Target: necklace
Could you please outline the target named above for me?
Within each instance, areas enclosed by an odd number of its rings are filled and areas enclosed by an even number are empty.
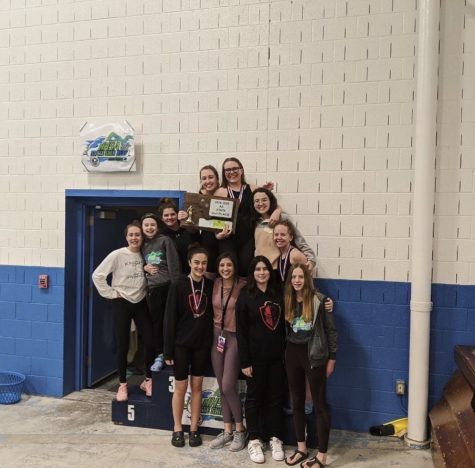
[[[195,308],[195,313],[192,315],[199,315],[199,308],[202,300],[203,294],[204,280],[204,276],[201,280],[199,299],[198,302],[196,296],[196,292],[191,274],[187,276],[189,277],[189,278],[192,291],[193,300]]]

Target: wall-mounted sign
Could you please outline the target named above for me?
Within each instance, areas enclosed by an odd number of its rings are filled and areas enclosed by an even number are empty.
[[[122,122],[102,124],[89,123],[87,121],[80,130],[80,134],[84,147],[82,155],[82,162],[86,169],[91,172],[132,172],[136,171],[136,166],[134,146],[134,129],[127,120]]]
[[[221,231],[225,225],[234,233],[236,224],[237,213],[239,205],[239,200],[186,192],[184,200],[184,209],[187,213],[188,217],[181,221],[181,226],[213,231]]]

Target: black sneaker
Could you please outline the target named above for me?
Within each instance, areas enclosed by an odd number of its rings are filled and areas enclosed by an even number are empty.
[[[185,445],[184,432],[182,431],[175,431],[177,432],[173,432],[171,442],[172,445],[176,447],[184,447]]]
[[[201,436],[198,431],[190,431],[189,434],[189,443],[190,447],[197,447],[201,445],[202,445],[202,441]]]

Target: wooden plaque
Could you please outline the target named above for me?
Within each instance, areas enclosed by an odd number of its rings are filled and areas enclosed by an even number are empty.
[[[187,228],[191,228],[212,231],[221,231],[227,224],[232,232],[235,232],[236,223],[239,204],[239,200],[222,197],[212,196],[186,192],[184,199],[184,209],[189,217],[181,221],[180,226]]]

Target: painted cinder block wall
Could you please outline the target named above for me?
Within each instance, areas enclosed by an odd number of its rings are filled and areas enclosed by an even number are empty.
[[[417,0],[148,0],[58,1],[2,0],[0,10],[0,369],[24,370],[32,393],[62,395],[62,372],[65,196],[65,189],[196,190],[198,168],[211,162],[218,166],[227,155],[240,157],[251,182],[275,181],[278,198],[318,254],[319,286],[338,300],[336,315],[341,338],[336,372],[328,386],[336,426],[362,430],[401,414],[400,402],[392,391],[395,378],[407,378],[413,169],[415,66],[417,23]],[[441,15],[438,124],[436,160],[433,289],[434,310],[432,314],[430,404],[435,402],[453,369],[452,345],[475,343],[475,222],[474,169],[475,39],[472,0],[443,0]],[[80,163],[81,146],[78,131],[84,121],[106,122],[126,118],[135,126],[140,170],[134,174],[85,174]],[[40,293],[36,286],[38,273],[50,274],[53,287]]]

